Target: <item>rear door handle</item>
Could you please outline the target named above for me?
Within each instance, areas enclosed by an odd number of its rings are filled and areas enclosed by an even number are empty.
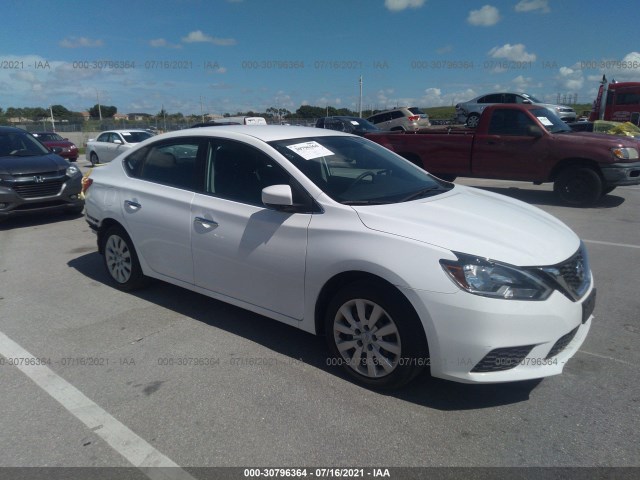
[[[194,222],[195,223],[201,226],[206,229],[214,229],[218,227],[218,223],[212,220],[210,220],[200,217],[195,217]]]
[[[134,210],[137,210],[141,208],[141,204],[137,202],[129,200],[125,200],[125,206],[126,206]]]

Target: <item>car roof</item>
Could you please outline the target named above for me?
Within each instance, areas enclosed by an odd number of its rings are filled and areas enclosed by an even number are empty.
[[[116,133],[138,132],[150,133],[148,132],[150,131],[143,129],[110,129],[112,130],[107,130],[100,132],[100,134],[105,133],[115,132]]]
[[[2,126],[0,126],[0,133],[30,133],[26,131],[26,130],[14,127]]]
[[[203,135],[209,135],[213,137],[224,137],[224,133],[232,133],[234,137],[241,136],[253,137],[264,142],[299,138],[333,136],[355,136],[342,132],[312,127],[269,125],[220,125],[222,126],[202,127],[196,130],[186,129],[167,133],[154,137],[155,141],[164,138],[170,138],[186,136]]]

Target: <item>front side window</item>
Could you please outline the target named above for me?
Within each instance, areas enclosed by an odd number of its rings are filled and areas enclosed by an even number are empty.
[[[100,142],[108,142],[110,138],[111,133],[110,132],[106,132],[101,134],[97,137],[97,141]]]
[[[293,203],[298,205],[307,206],[302,210],[311,211],[312,200],[297,182],[272,158],[255,148],[245,144],[229,140],[216,139],[211,141],[207,154],[205,191],[215,196],[229,200],[263,207],[262,198],[262,190],[266,187],[274,185],[290,185],[293,193]]]
[[[437,179],[377,144],[359,137],[343,136],[324,136],[274,141],[269,143],[324,192],[334,200],[349,205],[366,205],[395,203],[423,197],[449,190],[453,186]]]
[[[525,113],[519,110],[505,109],[503,110],[494,110],[491,119],[488,133],[491,135],[501,135],[526,136],[530,134],[530,126],[534,126],[535,124],[532,119],[528,117]]]

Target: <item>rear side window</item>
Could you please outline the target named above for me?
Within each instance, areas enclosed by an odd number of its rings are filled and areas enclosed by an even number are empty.
[[[137,150],[125,158],[124,165],[130,176],[142,180],[192,191],[202,191],[201,162],[198,162],[200,149],[204,142],[197,138],[188,138],[158,143],[150,145],[145,148]]]
[[[399,110],[398,110],[391,112],[391,118],[394,119],[403,118],[404,116],[403,112]]]

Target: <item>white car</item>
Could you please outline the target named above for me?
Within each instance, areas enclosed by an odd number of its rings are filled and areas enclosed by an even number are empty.
[[[134,146],[154,135],[147,130],[111,130],[109,131],[101,132],[96,139],[89,139],[86,146],[86,157],[94,167],[97,163],[107,163],[113,160],[117,156],[122,153],[129,150]]]
[[[503,196],[441,181],[381,146],[360,137],[330,130],[287,126],[222,126],[212,129],[185,130],[161,135],[141,143],[116,161],[92,172],[86,196],[86,219],[97,235],[98,247],[114,285],[124,291],[142,287],[149,276],[230,303],[315,334],[325,334],[332,356],[327,362],[342,366],[355,379],[371,387],[394,388],[405,384],[427,366],[435,376],[463,382],[504,382],[558,375],[583,342],[592,322],[595,292],[584,245],[568,227],[542,210]]]

